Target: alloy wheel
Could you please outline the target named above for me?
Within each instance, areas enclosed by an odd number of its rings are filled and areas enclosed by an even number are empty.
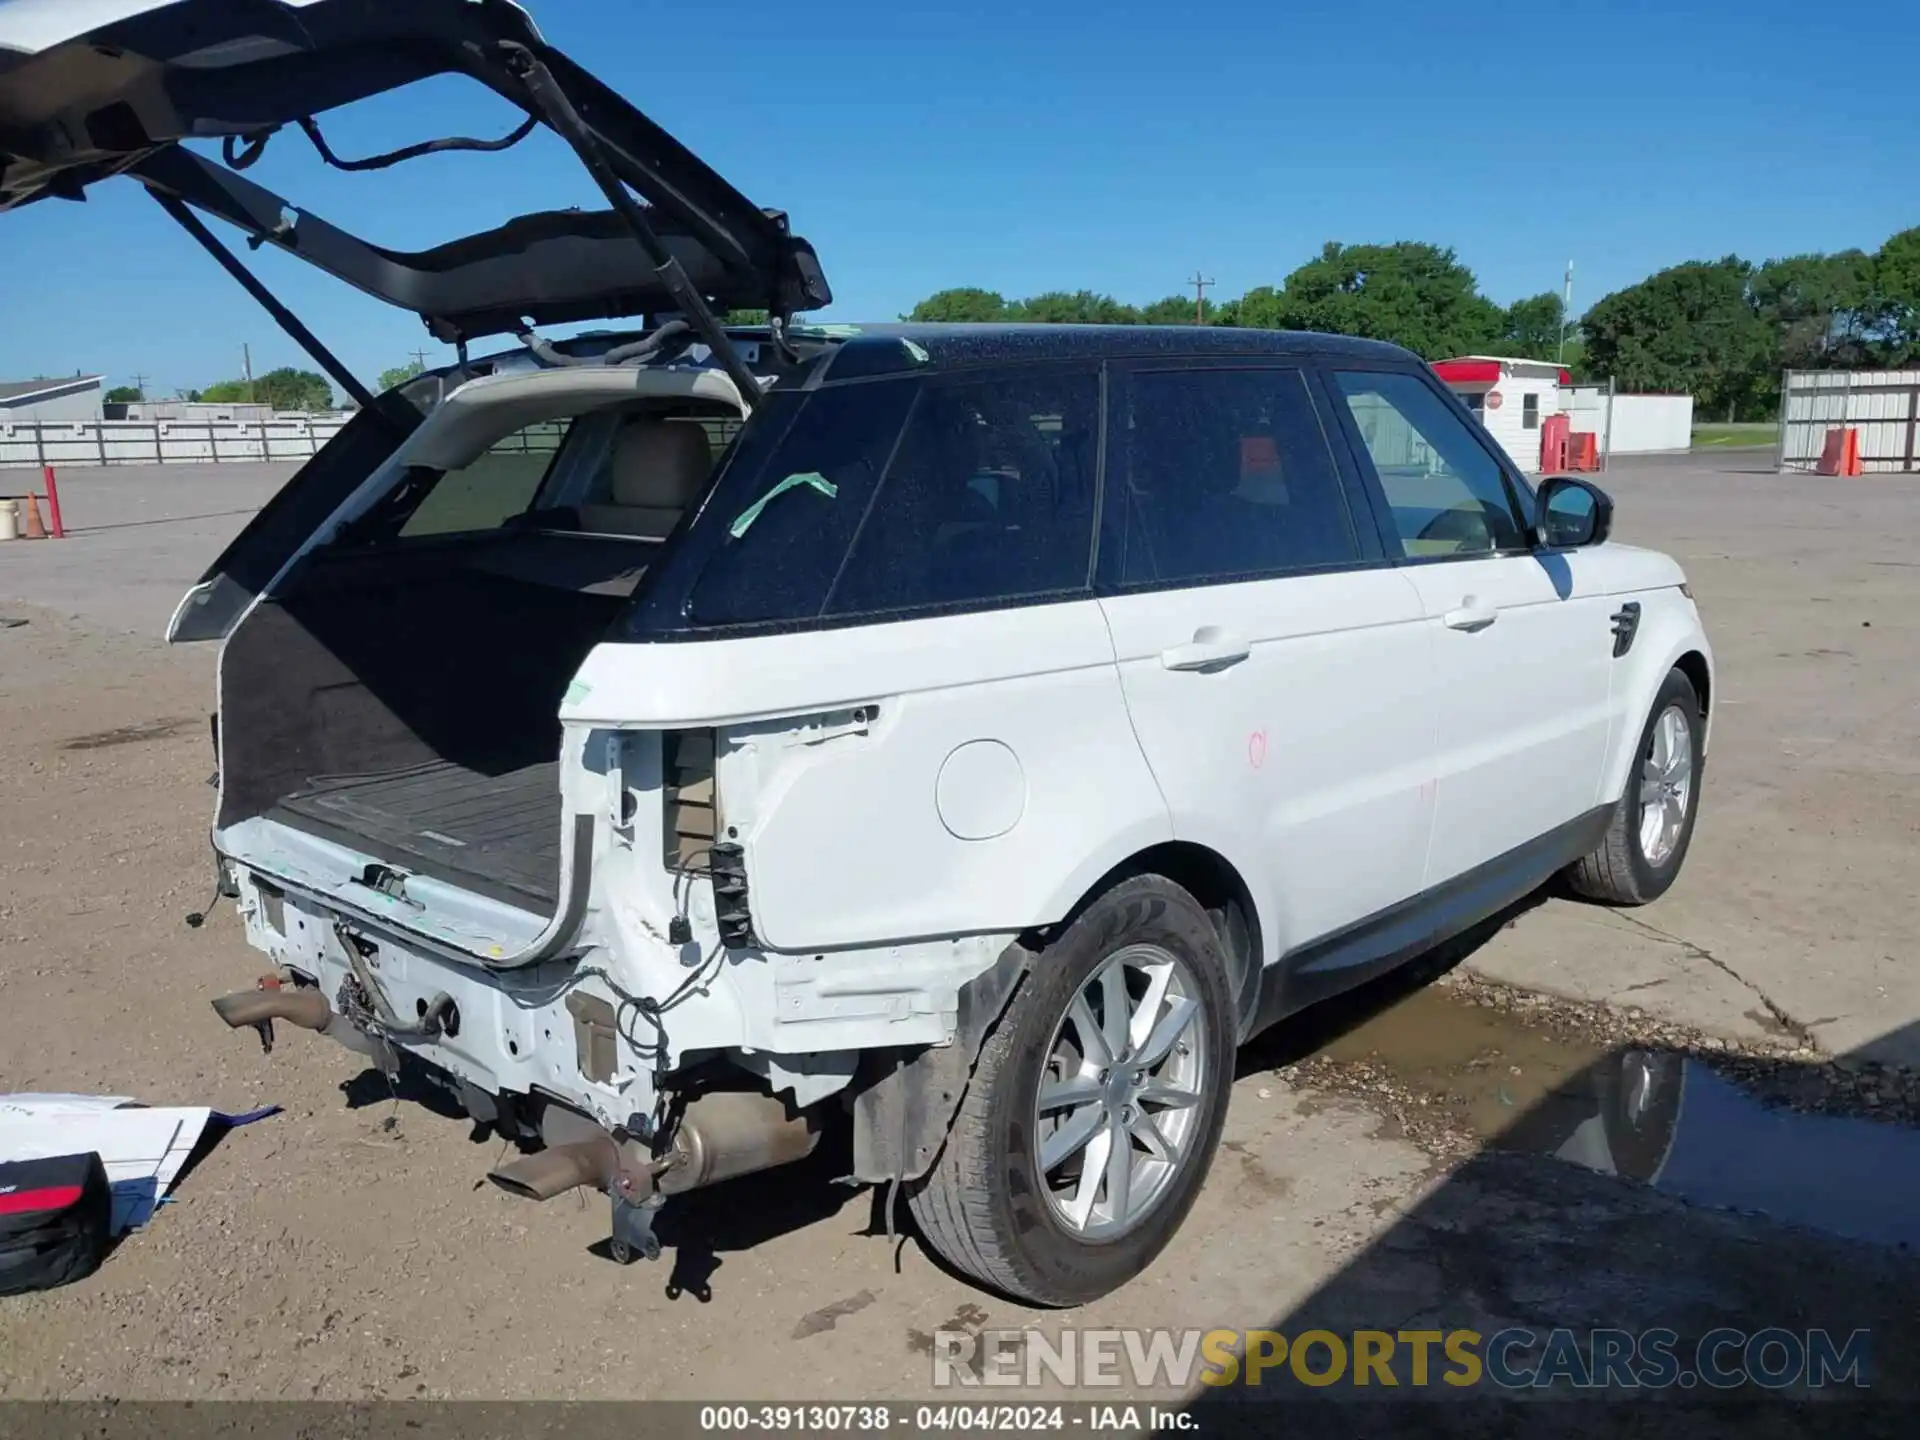
[[[1186,962],[1157,945],[1126,946],[1104,960],[1076,992],[1049,1040],[1035,1110],[1040,1178],[1051,1210],[1066,1229],[1084,1240],[1110,1240],[1133,1230],[1156,1205],[1199,1147],[1202,1101],[1214,1059],[1198,985]]]

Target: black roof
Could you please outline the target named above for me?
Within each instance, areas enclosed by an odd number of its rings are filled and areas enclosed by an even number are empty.
[[[1400,365],[1424,363],[1413,352],[1387,342],[1313,332],[1174,325],[943,324],[901,323],[893,324],[819,327],[818,333],[842,336],[840,349],[825,379],[832,380],[913,368],[943,368],[1044,359],[1190,357],[1332,358]],[[796,337],[810,335],[808,327],[795,326]]]

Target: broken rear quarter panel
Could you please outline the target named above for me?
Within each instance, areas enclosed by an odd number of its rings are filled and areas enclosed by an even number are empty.
[[[565,724],[634,729],[714,729],[721,735],[716,771],[721,822],[744,847],[756,934],[779,951],[841,948],[952,934],[1014,931],[1058,920],[1102,874],[1134,853],[1172,837],[1167,812],[1129,723],[1107,628],[1096,602],[1085,600],[899,623],[699,643],[602,644],[589,655],[561,715]]]

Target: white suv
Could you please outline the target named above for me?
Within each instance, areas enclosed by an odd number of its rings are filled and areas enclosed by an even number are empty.
[[[295,478],[180,605],[173,639],[219,638],[217,869],[274,971],[216,1006],[231,1025],[301,1025],[440,1083],[526,1151],[492,1178],[535,1199],[587,1184],[608,1193],[616,1255],[657,1254],[651,1219],[664,1197],[841,1144],[851,1179],[902,1188],[926,1241],[981,1283],[1038,1303],[1082,1303],[1138,1274],[1181,1224],[1216,1150],[1238,1045],[1262,1027],[1427,950],[1564,871],[1584,894],[1634,904],[1666,890],[1687,853],[1705,750],[1713,662],[1680,569],[1665,556],[1608,542],[1610,502],[1582,479],[1529,484],[1413,354],[1358,339],[1206,328],[794,327],[785,318],[826,297],[811,250],[681,151],[649,192],[644,120],[542,45],[511,9],[421,2],[390,7],[416,29],[509,26],[462,61],[655,205],[541,217],[422,256],[367,255],[234,172],[166,144],[132,170],[177,216],[208,209],[420,313],[450,340],[526,330],[525,347],[426,376],[375,400]],[[539,341],[530,324],[646,310],[645,334]],[[708,309],[759,301],[774,323],[722,332]],[[249,62],[196,71],[201,104]],[[681,275],[646,268],[669,229]],[[284,51],[275,94],[303,114]],[[258,159],[258,118],[232,158]]]

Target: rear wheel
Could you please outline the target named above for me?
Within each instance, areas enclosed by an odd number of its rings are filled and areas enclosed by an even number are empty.
[[[987,1042],[938,1161],[909,1197],[922,1235],[950,1264],[982,1283],[1030,1303],[1071,1306],[1103,1296],[1142,1271],[1168,1243],[1192,1205],[1216,1150],[1232,1078],[1236,1029],[1225,955],[1207,914],[1186,890],[1156,875],[1127,880],[1093,903],[1043,955]]]
[[[1683,672],[1675,668],[1664,680],[1644,727],[1634,765],[1608,831],[1600,845],[1566,872],[1570,884],[1581,895],[1614,904],[1639,905],[1660,897],[1676,879],[1689,846],[1697,812],[1702,763],[1703,722],[1694,688]]]

